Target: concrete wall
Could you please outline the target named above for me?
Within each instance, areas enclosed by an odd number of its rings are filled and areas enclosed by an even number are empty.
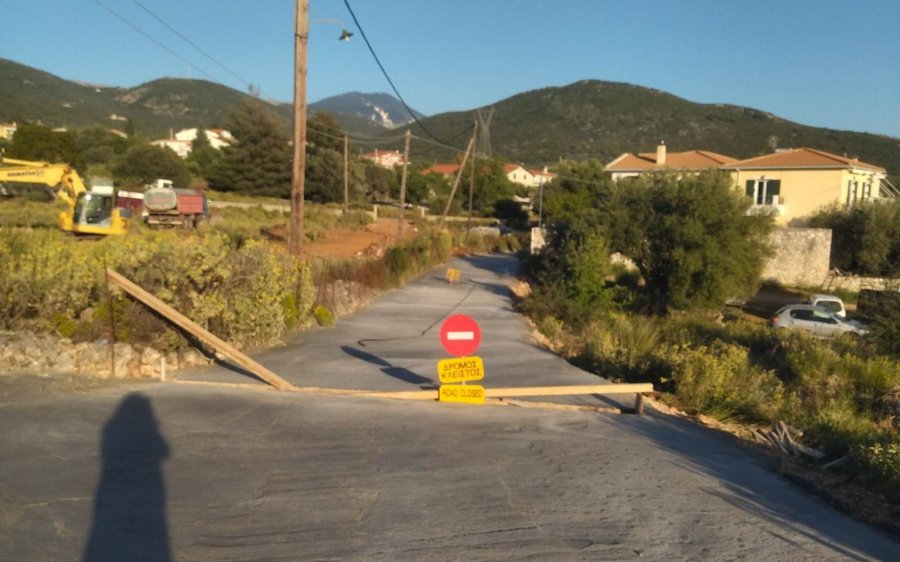
[[[832,234],[831,229],[795,228],[778,228],[773,231],[770,240],[775,252],[763,269],[762,278],[774,280],[784,285],[801,286],[820,286],[825,281],[829,271]]]
[[[869,289],[885,291],[900,291],[900,279],[881,278],[875,277],[841,276],[836,276],[829,284],[830,289],[841,289],[853,292],[858,292],[862,289]]]

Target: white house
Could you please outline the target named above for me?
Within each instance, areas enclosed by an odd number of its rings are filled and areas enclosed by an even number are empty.
[[[362,157],[371,161],[378,166],[386,168],[393,168],[393,167],[404,164],[404,157],[398,150],[390,151],[382,151],[377,149],[372,152],[363,155]]]
[[[191,153],[193,141],[198,137],[198,128],[191,128],[182,130],[174,134],[170,133],[170,138],[151,141],[151,145],[169,148],[175,152],[180,158],[186,158]],[[229,145],[235,140],[229,131],[220,129],[206,129],[204,132],[212,148],[219,150],[223,147]]]

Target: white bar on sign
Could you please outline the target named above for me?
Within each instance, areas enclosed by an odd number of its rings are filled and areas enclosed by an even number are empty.
[[[473,331],[461,331],[457,332],[447,332],[447,341],[466,340],[474,340],[475,336]]]

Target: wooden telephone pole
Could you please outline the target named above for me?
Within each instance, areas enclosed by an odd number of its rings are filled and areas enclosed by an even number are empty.
[[[465,168],[469,155],[473,150],[474,144],[476,139],[474,135],[469,142],[461,165],[456,177],[439,223],[439,228],[443,227],[461,178]]]
[[[405,212],[406,189],[409,152],[411,133],[409,129],[405,132],[405,143],[403,164],[400,191],[400,211],[398,225],[398,234],[397,238],[398,242],[402,241]]]
[[[305,158],[307,114],[306,96],[307,58],[308,34],[308,0],[296,0],[295,35],[295,58],[294,91],[293,156],[291,202],[291,223],[289,243],[289,251],[292,256],[299,257],[302,252],[304,232]]]
[[[345,132],[344,139],[344,210],[345,212],[349,211],[349,156],[348,147],[349,145],[348,136]]]

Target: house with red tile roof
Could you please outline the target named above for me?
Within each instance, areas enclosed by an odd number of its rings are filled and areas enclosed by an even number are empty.
[[[648,172],[659,171],[690,172],[695,173],[710,169],[717,169],[723,166],[737,161],[737,159],[709,151],[697,150],[682,152],[668,152],[665,143],[661,141],[655,153],[624,153],[607,165],[605,169],[611,173],[612,179],[617,181],[623,178],[636,177]]]
[[[459,164],[435,164],[427,168],[422,171],[423,174],[429,174],[434,173],[443,175],[447,177],[454,176],[458,173],[460,166]]]
[[[528,187],[537,187],[552,180],[557,175],[548,171],[546,167],[542,170],[530,169],[524,167],[523,165],[508,163],[504,165],[504,173],[511,182]],[[459,164],[435,164],[423,171],[424,174],[433,173],[438,173],[448,177],[456,176],[460,167]]]
[[[773,153],[742,160],[708,151],[698,150],[668,153],[664,143],[660,143],[655,153],[624,153],[604,168],[611,173],[614,180],[639,176],[646,173],[667,171],[697,173],[715,168],[729,173],[737,189],[753,200],[752,212],[773,212],[779,225],[802,225],[807,217],[818,209],[831,204],[850,206],[863,201],[900,196],[900,192],[887,182],[885,169],[876,165],[810,148],[783,149]]]
[[[896,191],[887,181],[885,169],[876,165],[810,148],[797,148],[784,150],[723,165],[721,169],[729,172],[737,188],[753,200],[754,209],[774,211],[779,224],[802,225],[806,217],[823,207],[830,205],[852,206],[861,202],[896,196]]]

